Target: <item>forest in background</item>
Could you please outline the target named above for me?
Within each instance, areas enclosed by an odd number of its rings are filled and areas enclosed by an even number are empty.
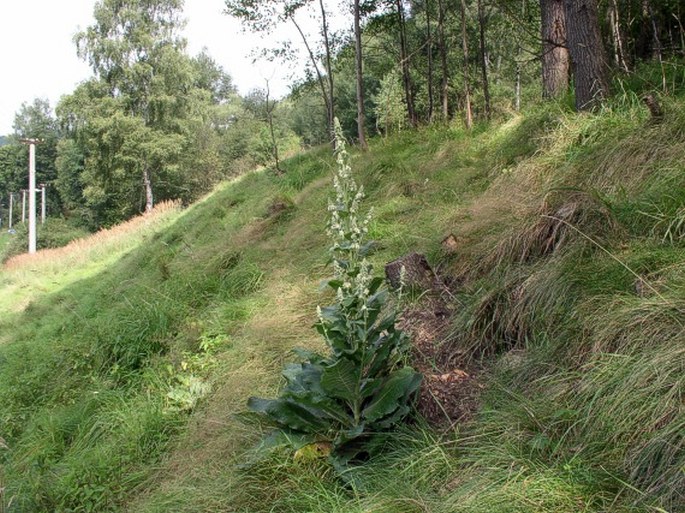
[[[645,61],[656,62],[642,89],[668,95],[667,68],[681,69],[685,46],[681,1],[673,0],[418,0],[356,0],[348,5],[350,32],[330,30],[326,1],[226,0],[226,14],[242,19],[246,31],[268,32],[279,24],[291,24],[298,38],[263,52],[286,63],[295,44],[303,48],[310,62],[303,79],[293,84],[289,96],[274,100],[267,86],[239,96],[229,75],[206,52],[191,57],[181,36],[183,0],[102,0],[95,5],[94,24],[75,36],[75,50],[91,67],[94,75],[53,106],[39,98],[23,105],[15,117],[14,132],[0,148],[0,210],[6,228],[10,193],[15,193],[13,219],[21,231],[21,191],[27,187],[28,151],[18,141],[25,136],[44,140],[37,150],[38,183],[47,185],[48,227],[39,234],[39,248],[62,243],[72,237],[112,225],[152,209],[156,201],[179,200],[187,204],[205,194],[219,181],[265,164],[280,172],[280,159],[300,149],[329,142],[334,117],[339,118],[346,135],[364,148],[367,135],[383,135],[433,123],[463,123],[466,127],[519,110],[543,98],[574,102],[577,110],[596,108],[611,94],[621,94],[622,85]],[[320,29],[314,36],[302,29],[302,17],[314,16]],[[48,238],[47,231],[64,235]]]

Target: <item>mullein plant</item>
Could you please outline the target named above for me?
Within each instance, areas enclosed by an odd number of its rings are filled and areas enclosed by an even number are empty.
[[[365,216],[360,213],[365,191],[353,179],[341,127],[336,119],[335,126],[337,168],[333,181],[335,197],[329,201],[327,233],[331,241],[330,253],[334,275],[327,284],[335,293],[335,304],[317,308],[318,320],[314,326],[325,340],[329,350],[326,355],[304,350],[294,350],[302,362],[287,364],[283,372],[287,383],[277,399],[250,398],[248,405],[250,409],[263,415],[282,432],[299,441],[301,446],[311,444],[330,448],[329,454],[336,466],[344,466],[354,461],[368,458],[373,442],[405,419],[411,410],[413,399],[423,377],[405,364],[409,343],[407,335],[396,327],[396,310],[388,304],[389,298],[388,289],[383,278],[375,276],[368,257],[374,243],[367,240],[371,211]]]

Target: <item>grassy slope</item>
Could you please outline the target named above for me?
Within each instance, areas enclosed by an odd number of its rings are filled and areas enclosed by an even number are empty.
[[[660,125],[649,122],[643,108],[628,95],[618,108],[580,117],[553,105],[466,136],[461,130],[426,130],[375,142],[369,154],[354,160],[376,213],[371,235],[385,243],[376,259],[379,264],[416,249],[461,279],[452,331],[445,343],[490,365],[482,411],[473,424],[444,435],[416,427],[400,433],[384,458],[357,470],[345,486],[324,462],[299,463],[281,451],[244,467],[261,428],[241,416],[248,395],[272,395],[277,391],[279,370],[291,347],[321,345],[312,328],[315,304],[328,300],[318,292],[318,281],[327,274],[323,219],[332,163],[326,148],[289,160],[283,178],[257,172],[224,187],[183,213],[170,215],[154,236],[80,277],[78,263],[68,263],[73,280],[39,294],[14,287],[11,307],[0,324],[0,432],[6,441],[3,471],[10,511],[105,511],[480,512],[683,511],[685,395],[683,220],[685,197],[685,102],[665,101],[668,116]],[[463,244],[456,255],[442,255],[439,240],[452,231]],[[4,289],[27,274],[26,267],[2,271]]]
[[[0,258],[2,258],[6,251],[8,245],[10,241],[10,234],[6,231],[6,227],[1,230],[0,231]]]

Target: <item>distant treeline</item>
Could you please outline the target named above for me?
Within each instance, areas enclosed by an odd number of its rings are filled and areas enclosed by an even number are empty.
[[[338,117],[346,135],[364,148],[367,134],[385,134],[432,123],[462,122],[468,127],[491,118],[506,116],[544,98],[586,110],[600,106],[616,90],[611,81],[636,79],[635,69],[651,61],[653,72],[639,74],[646,90],[666,94],[673,85],[670,77],[681,76],[685,48],[684,9],[680,0],[520,0],[396,0],[352,1],[345,12],[355,30],[336,32],[329,28],[333,2],[317,1],[225,0],[227,13],[242,20],[246,29],[266,34],[282,23],[293,29],[293,40],[263,51],[286,66],[299,47],[309,63],[286,98],[273,100],[268,84],[245,95],[238,94],[229,75],[205,52],[191,57],[180,34],[183,0],[99,0],[94,9],[94,24],[75,36],[76,52],[93,70],[93,78],[81,84],[54,107],[40,98],[22,106],[15,118],[13,135],[0,139],[0,209],[7,209],[10,195],[27,187],[28,151],[17,140],[23,136],[44,139],[37,152],[38,182],[48,184],[48,215],[64,217],[71,223],[93,230],[150,210],[157,201],[176,199],[191,203],[220,180],[259,165],[277,165],[277,157],[305,146],[329,143],[333,118]],[[308,16],[320,24],[314,34],[307,33],[303,21]]]

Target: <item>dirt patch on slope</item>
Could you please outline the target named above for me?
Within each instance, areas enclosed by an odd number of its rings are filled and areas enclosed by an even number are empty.
[[[481,369],[474,364],[455,356],[453,349],[443,342],[449,329],[452,312],[449,306],[449,299],[442,293],[433,291],[424,296],[421,300],[404,311],[400,317],[399,326],[409,334],[412,340],[412,365],[425,376],[419,393],[418,410],[430,424],[445,427],[468,421],[472,418],[479,406],[479,398],[482,387],[479,380]]]

